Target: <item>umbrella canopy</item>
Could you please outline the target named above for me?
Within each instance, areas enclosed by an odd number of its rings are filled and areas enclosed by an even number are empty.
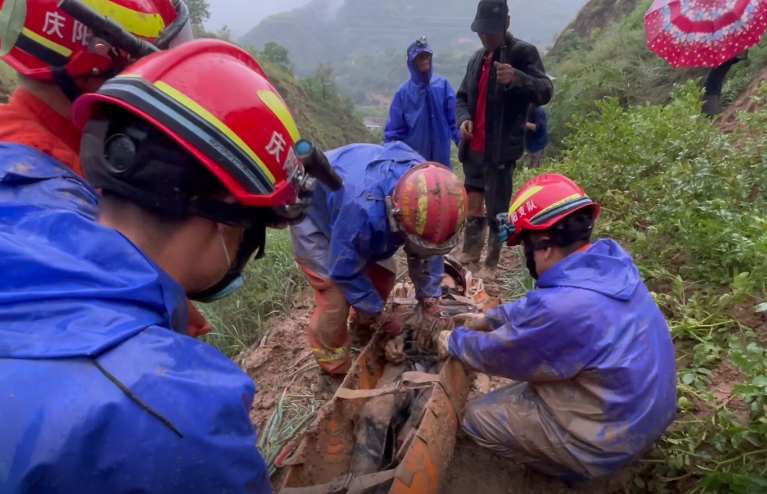
[[[645,16],[646,35],[649,49],[666,60],[674,67],[715,67],[757,44],[767,28],[767,0],[655,0]]]

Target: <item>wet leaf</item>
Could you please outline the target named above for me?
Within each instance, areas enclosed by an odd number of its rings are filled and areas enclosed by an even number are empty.
[[[755,313],[759,313],[767,311],[767,302],[757,305],[756,308],[754,310]]]
[[[27,9],[26,0],[6,0],[3,5],[2,10],[0,10],[0,57],[8,55],[15,45],[22,31],[26,19]]]

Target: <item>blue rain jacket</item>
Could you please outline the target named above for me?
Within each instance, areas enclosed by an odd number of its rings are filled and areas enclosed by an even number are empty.
[[[230,493],[271,493],[266,466],[255,446],[256,434],[248,416],[256,389],[250,378],[215,348],[185,335],[187,326],[186,299],[182,288],[117,231],[96,224],[97,194],[85,182],[52,158],[25,146],[0,144],[0,289],[0,493],[68,494],[225,492]]]
[[[491,420],[508,430],[506,440],[524,444],[509,446],[519,450],[544,452],[556,458],[571,471],[589,477],[605,475],[621,470],[649,449],[674,420],[676,407],[676,376],[674,351],[669,330],[662,314],[641,279],[629,255],[613,240],[599,240],[584,252],[571,254],[540,277],[537,289],[528,293],[526,297],[488,312],[487,317],[495,331],[481,334],[461,327],[452,333],[449,344],[449,353],[471,368],[490,374],[529,383],[519,389],[519,406],[525,413],[510,411],[502,417],[494,416],[503,407],[477,406],[474,417],[467,417],[468,429],[483,429]],[[524,423],[532,418],[542,421],[546,437],[524,432],[536,429],[537,425]]]
[[[384,142],[403,141],[429,161],[440,163],[452,168],[450,159],[451,149],[451,139],[457,146],[461,139],[455,117],[456,97],[450,84],[445,78],[433,74],[433,66],[427,77],[414,66],[414,59],[422,52],[432,53],[431,48],[427,47],[418,47],[411,51],[407,63],[412,78],[400,86],[392,102],[384,136]],[[417,43],[413,42],[411,48]]]
[[[391,195],[398,181],[405,173],[425,160],[404,143],[396,142],[382,146],[367,144],[354,144],[326,153],[333,168],[344,180],[344,187],[333,193],[319,183],[315,191],[307,219],[298,225],[290,227],[295,257],[303,264],[319,275],[340,286],[348,303],[357,310],[369,314],[376,314],[384,309],[385,302],[376,292],[365,268],[370,264],[391,259],[404,242],[392,233],[387,213],[385,198]],[[427,269],[416,268],[419,263],[409,262],[409,275],[416,286],[417,298],[440,297],[444,269],[442,256],[434,256],[426,259]]]

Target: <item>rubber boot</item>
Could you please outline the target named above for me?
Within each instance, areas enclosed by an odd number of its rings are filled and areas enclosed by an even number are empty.
[[[486,224],[486,217],[467,217],[466,226],[464,232],[463,252],[456,257],[462,265],[466,265],[479,262],[483,245],[483,235]]]
[[[484,280],[497,280],[497,271],[502,245],[498,229],[491,226],[489,230],[488,241],[488,247],[486,256],[481,269],[479,273],[479,277]]]

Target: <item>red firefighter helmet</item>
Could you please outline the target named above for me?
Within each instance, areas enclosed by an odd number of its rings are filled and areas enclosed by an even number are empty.
[[[95,93],[84,95],[74,103],[73,119],[76,126],[82,131],[90,119],[99,114],[101,105],[116,105],[142,118],[175,140],[218,178],[242,205],[249,207],[288,208],[296,205],[304,174],[302,165],[295,155],[294,144],[299,138],[298,130],[289,110],[256,61],[244,50],[227,42],[211,39],[200,39],[143,58],[119,76],[109,80]]]
[[[57,0],[25,0],[26,14],[18,36],[12,47],[4,46],[6,39],[0,42],[1,59],[18,72],[30,78],[41,80],[60,79],[64,73],[70,76],[90,74],[107,74],[113,70],[122,70],[128,61],[125,53],[113,50],[99,40],[92,39],[91,30],[59,9]],[[163,49],[192,39],[192,32],[182,0],[81,0],[84,4],[100,14],[114,21],[127,31],[137,37],[156,44]],[[0,0],[0,8],[5,8],[7,3],[14,0]]]
[[[578,211],[588,208],[592,210],[594,221],[598,218],[600,211],[600,205],[594,202],[571,180],[563,175],[555,174],[543,174],[529,181],[514,196],[509,212],[509,230],[507,245],[513,246],[521,244],[521,236],[527,231],[544,231],[549,229],[562,219]]]
[[[462,182],[445,166],[431,161],[417,165],[410,170],[398,181],[391,197],[391,222],[395,225],[394,229],[404,232],[407,236],[407,247],[411,252],[422,255],[435,255],[446,254],[457,245],[460,233],[465,223],[467,198]]]

